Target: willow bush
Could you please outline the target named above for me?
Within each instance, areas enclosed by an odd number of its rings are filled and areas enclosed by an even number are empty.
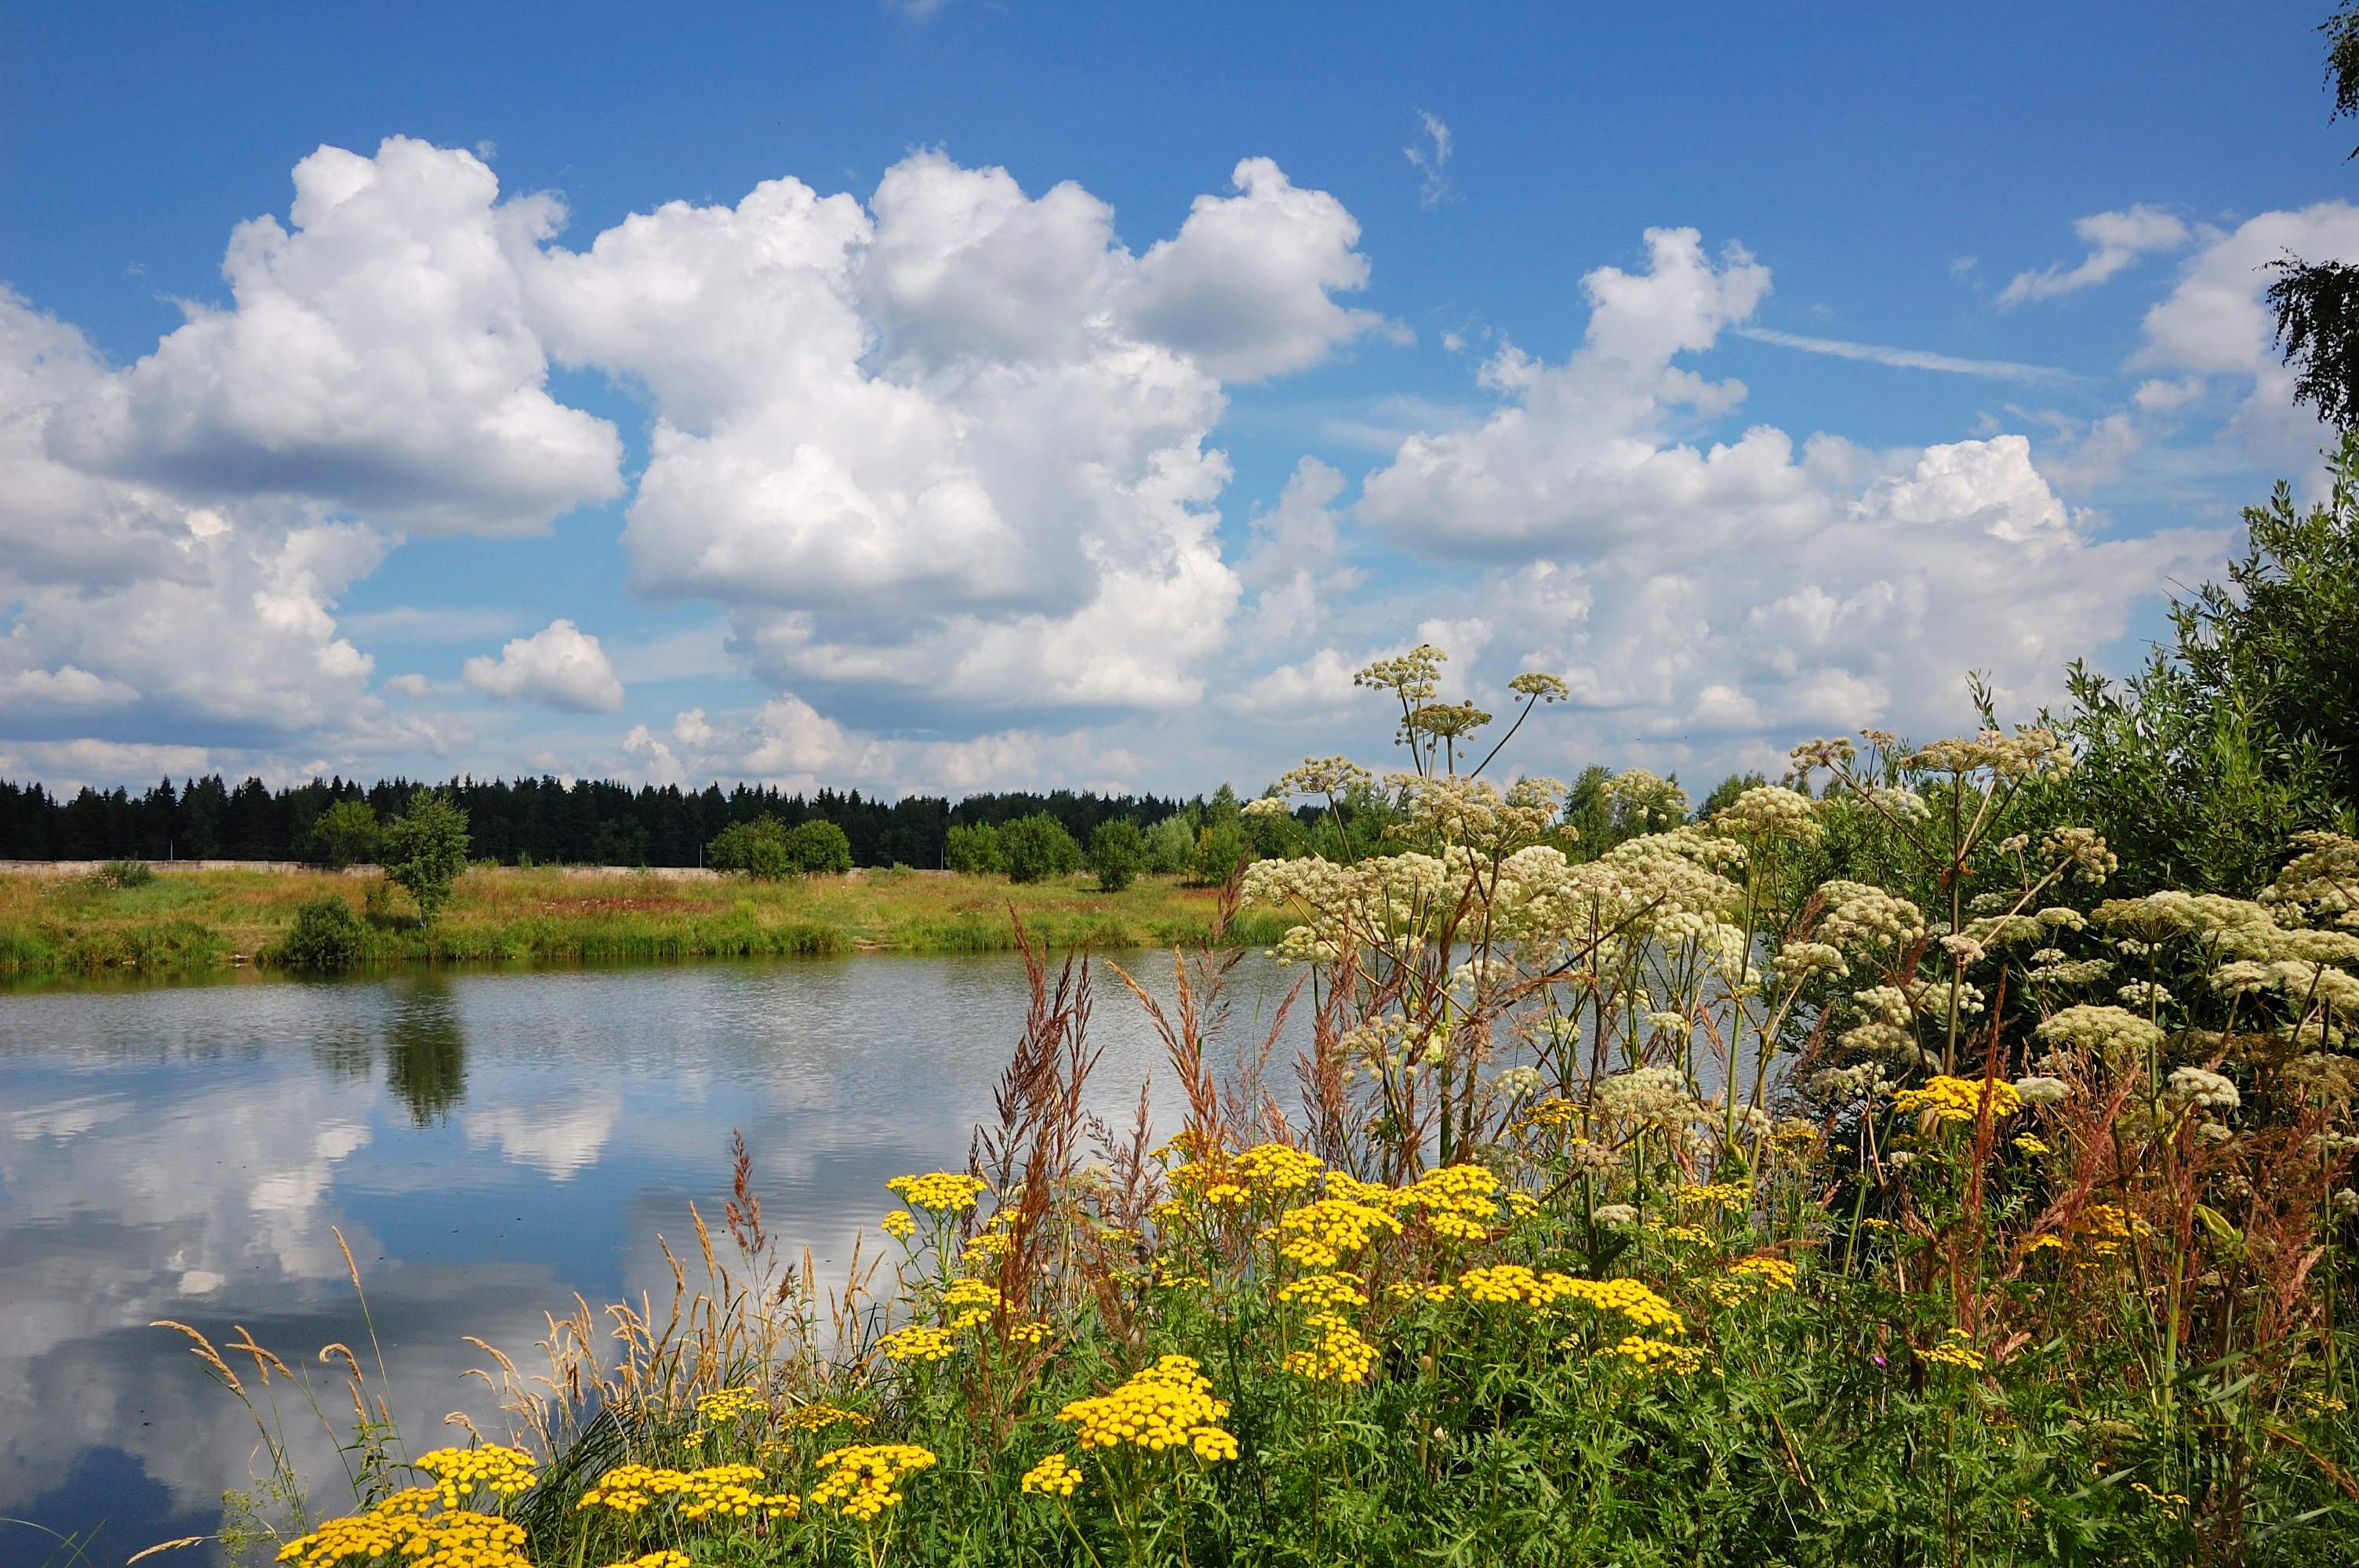
[[[272,1476],[238,1534],[294,1564],[1113,1563],[2348,1563],[2359,1529],[2353,1350],[2359,845],[2330,833],[2304,837],[2260,897],[2107,892],[2121,868],[2099,835],[2054,816],[2071,752],[2039,728],[1910,747],[1882,734],[1799,747],[1788,783],[1743,788],[1699,821],[1645,774],[1591,782],[1592,812],[1631,828],[1584,860],[1553,780],[1490,781],[1492,716],[1440,697],[1440,653],[1425,647],[1362,674],[1397,710],[1409,767],[1380,781],[1342,758],[1306,762],[1256,813],[1385,799],[1379,852],[1254,862],[1231,881],[1230,902],[1283,912],[1310,1046],[1274,1065],[1285,1017],[1258,1041],[1217,1042],[1233,953],[1188,958],[1168,1009],[1114,969],[1160,1033],[1189,1107],[1179,1128],[1103,1127],[1082,1111],[1094,972],[1027,950],[1035,1003],[965,1168],[908,1176],[840,1287],[776,1256],[742,1142],[723,1238],[703,1224],[671,1303],[555,1319],[529,1369],[496,1360],[511,1431],[412,1456],[351,1357],[354,1504],[320,1518],[262,1429]],[[1565,688],[1537,674],[1514,682],[1520,724]],[[223,1352],[196,1339],[215,1376],[239,1386]]]

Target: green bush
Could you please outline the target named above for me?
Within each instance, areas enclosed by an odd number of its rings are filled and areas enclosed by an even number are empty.
[[[706,864],[713,870],[725,872],[742,872],[759,880],[776,880],[789,874],[792,868],[787,847],[787,830],[776,817],[765,815],[752,820],[728,825],[712,839],[707,849]]]
[[[342,896],[325,894],[304,901],[297,909],[290,928],[277,948],[277,960],[286,968],[334,973],[350,968],[359,961],[365,945],[366,928]]]
[[[315,820],[308,837],[324,862],[335,869],[369,860],[378,852],[383,831],[375,812],[366,800],[350,798],[335,801]]]
[[[1146,870],[1158,875],[1178,875],[1188,870],[1195,841],[1197,827],[1186,813],[1176,813],[1155,823],[1145,834]]]
[[[386,876],[409,892],[419,906],[420,927],[430,927],[451,892],[457,876],[467,868],[469,849],[467,815],[440,791],[421,789],[413,795],[405,812],[386,827],[381,839]]]
[[[1009,878],[1016,882],[1032,882],[1067,875],[1080,869],[1083,859],[1081,848],[1062,824],[1044,811],[1013,821],[998,831]]]
[[[987,823],[973,825],[954,824],[947,830],[944,850],[944,865],[951,871],[971,874],[996,875],[1006,873],[1006,862],[999,834],[994,827]]]
[[[1218,886],[1225,883],[1239,863],[1254,857],[1251,846],[1241,826],[1234,820],[1207,827],[1199,833],[1189,861],[1190,881],[1200,886]]]
[[[848,838],[837,824],[814,818],[788,830],[784,842],[788,867],[798,875],[847,873],[853,863]]]
[[[1087,855],[1088,866],[1096,875],[1102,891],[1117,892],[1128,887],[1144,867],[1147,848],[1144,835],[1135,823],[1127,819],[1115,819],[1100,824],[1093,833]]]
[[[92,873],[92,881],[101,886],[112,889],[130,889],[147,886],[155,881],[153,868],[142,860],[115,860],[105,862]]]

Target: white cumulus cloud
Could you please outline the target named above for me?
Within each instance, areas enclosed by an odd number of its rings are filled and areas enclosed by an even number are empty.
[[[2138,203],[2124,210],[2095,214],[2075,221],[2074,231],[2091,248],[2084,259],[2069,268],[2055,263],[2042,270],[2018,273],[1999,294],[1997,304],[2005,309],[2025,302],[2055,298],[2101,284],[2125,269],[2141,255],[2179,249],[2190,242],[2192,232],[2182,219],[2163,209]]]
[[[467,660],[462,673],[466,685],[497,697],[523,697],[555,708],[585,712],[612,712],[620,708],[625,693],[597,638],[580,630],[572,620],[560,618],[534,635],[507,642],[497,659],[479,655]]]

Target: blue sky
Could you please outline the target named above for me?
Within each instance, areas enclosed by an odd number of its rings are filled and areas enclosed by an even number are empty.
[[[1962,671],[1982,668],[2027,718],[2078,653],[2122,666],[2158,624],[2161,587],[2201,578],[2234,543],[2234,511],[2280,477],[2314,484],[2320,432],[2288,409],[2252,305],[2269,257],[2359,251],[2344,156],[2359,131],[2327,124],[2314,5],[1993,7],[1938,21],[1886,7],[1760,9],[1038,6],[951,0],[932,7],[256,9],[221,15],[21,7],[0,66],[0,768],[71,784],[191,771],[577,773],[950,790],[1051,784],[1183,790],[1261,783],[1307,751],[1382,759],[1388,722],[1348,687],[1351,667],[1430,635],[1453,648],[1452,680],[1486,701],[1521,667],[1565,673],[1577,698],[1517,742],[1535,771],[1634,762],[1701,780],[1865,723],[1922,734],[1964,723]],[[233,289],[233,230],[275,222]]]

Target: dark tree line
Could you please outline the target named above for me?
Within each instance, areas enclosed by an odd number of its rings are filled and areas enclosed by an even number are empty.
[[[975,795],[958,802],[918,795],[893,801],[825,788],[810,796],[745,784],[698,792],[549,777],[486,781],[462,777],[441,786],[467,815],[474,857],[513,864],[698,865],[701,850],[724,827],[768,815],[789,827],[818,818],[843,830],[856,865],[937,867],[951,825],[1000,824],[1045,811],[1084,843],[1101,823],[1123,817],[1145,825],[1188,807],[1180,800],[1067,791]],[[254,777],[234,786],[217,774],[175,784],[168,779],[143,793],[83,789],[68,800],[41,786],[0,781],[0,860],[317,860],[324,858],[312,827],[334,801],[367,801],[382,821],[398,813],[421,783],[395,778],[368,784],[335,778],[274,791]]]

